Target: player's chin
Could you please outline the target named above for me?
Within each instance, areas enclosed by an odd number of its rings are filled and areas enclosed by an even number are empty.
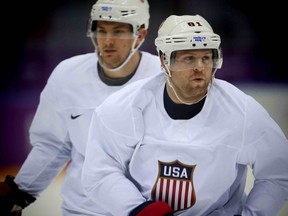
[[[208,84],[204,81],[200,82],[193,82],[189,84],[191,84],[190,87],[194,93],[198,92],[203,93],[201,92],[206,92],[208,87]]]
[[[120,64],[110,63],[111,62],[107,62],[103,65],[107,68],[112,69],[112,70],[117,68],[117,66],[118,68]]]

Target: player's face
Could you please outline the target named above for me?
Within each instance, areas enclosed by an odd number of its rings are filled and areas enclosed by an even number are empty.
[[[125,61],[128,55],[131,50],[134,39],[132,31],[132,26],[128,24],[124,23],[110,22],[102,21],[97,22],[96,37],[98,46],[98,50],[102,59],[102,63],[109,68],[115,68]]]
[[[171,61],[170,72],[171,70],[171,80],[178,95],[187,101],[191,101],[196,100],[202,97],[206,94],[208,86],[212,79],[213,62],[212,53],[212,49],[207,50],[194,50],[176,51],[172,60]]]

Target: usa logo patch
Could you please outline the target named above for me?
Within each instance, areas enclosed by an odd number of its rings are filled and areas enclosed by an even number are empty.
[[[173,210],[175,212],[184,210],[190,208],[194,205],[196,201],[196,197],[193,182],[193,175],[196,165],[190,165],[184,164],[177,160],[170,162],[166,162],[158,161],[158,176],[154,185],[152,191],[151,195],[153,200],[158,201],[163,201],[169,204],[169,205]]]

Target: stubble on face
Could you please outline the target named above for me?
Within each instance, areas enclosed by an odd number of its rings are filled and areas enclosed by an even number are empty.
[[[173,85],[178,95],[182,98],[188,101],[190,101],[197,100],[205,95],[209,86],[211,79],[212,73],[208,71],[194,71],[190,70],[188,71],[179,71],[172,73],[171,81],[173,82]]]

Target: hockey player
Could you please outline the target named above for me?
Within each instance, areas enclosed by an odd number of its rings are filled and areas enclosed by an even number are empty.
[[[88,196],[112,215],[123,216],[165,216],[169,215],[194,216],[232,216],[236,215],[249,216],[271,216],[276,214],[288,198],[288,142],[282,130],[257,101],[230,83],[214,77],[216,70],[222,67],[222,55],[220,47],[220,36],[214,33],[209,23],[199,15],[185,15],[181,16],[171,15],[161,24],[155,42],[164,72],[165,73],[135,82],[112,95],[95,110],[90,127],[82,176],[82,182]],[[244,191],[248,165],[252,168],[255,180],[252,190],[246,198]]]
[[[41,95],[40,103],[30,129],[30,137],[33,148],[15,178],[8,175],[5,182],[0,183],[0,215],[21,214],[21,210],[34,201],[41,193],[62,170],[68,164],[61,191],[63,200],[62,208],[64,216],[83,215],[87,216],[110,215],[103,213],[101,206],[91,202],[85,195],[80,182],[89,125],[93,111],[106,97],[132,82],[161,72],[159,57],[138,49],[144,41],[147,34],[150,17],[148,0],[98,0],[93,6],[91,11],[88,28],[87,35],[95,46],[95,52],[76,56],[63,61],[56,67],[48,81]]]

